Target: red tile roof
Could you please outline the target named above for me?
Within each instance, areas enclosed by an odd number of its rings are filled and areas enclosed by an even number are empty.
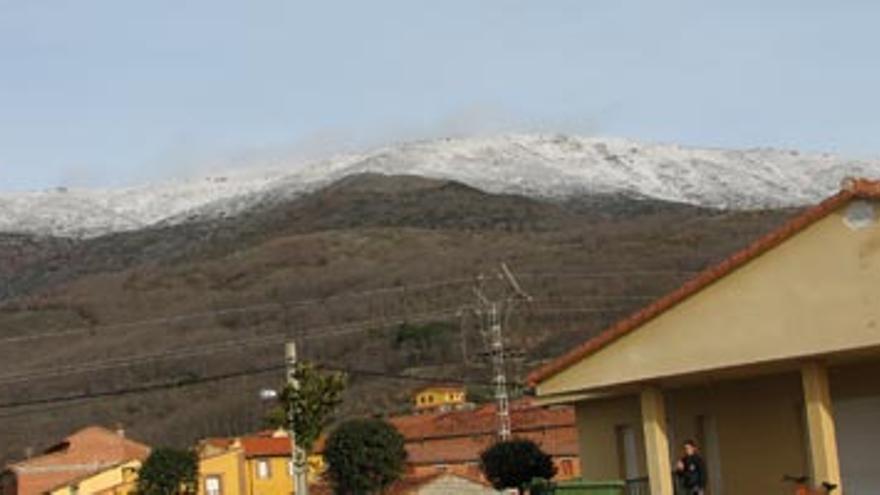
[[[217,437],[207,438],[202,441],[202,444],[217,448],[223,450],[229,449],[238,441],[246,457],[264,457],[287,456],[291,455],[291,443],[288,436],[283,432],[271,431],[263,431],[251,435],[236,438],[226,437]]]
[[[594,337],[555,360],[541,367],[529,375],[528,381],[533,386],[555,375],[634,330],[752,260],[767,252],[831,213],[852,199],[880,199],[880,182],[863,179],[848,179],[843,182],[841,191],[795,217],[780,227],[754,242],[716,265],[705,270],[675,290],[613,325]]]
[[[471,411],[455,411],[442,413],[402,416],[389,418],[389,422],[395,426],[405,438],[409,464],[418,465],[436,465],[478,461],[480,453],[495,442],[497,429],[496,409],[494,405],[487,405]],[[548,453],[554,456],[574,456],[578,454],[577,437],[573,408],[567,407],[544,408],[533,406],[529,401],[522,401],[512,405],[511,416],[514,436],[532,439]]]
[[[67,437],[60,443],[48,449],[44,455],[9,465],[7,469],[15,475],[19,495],[36,495],[52,488],[131,460],[145,460],[151,451],[147,446],[129,439],[116,432],[100,427],[93,426],[82,429]]]
[[[254,436],[252,437],[245,437],[239,438],[246,457],[266,457],[291,456],[291,440],[287,437],[264,437]]]

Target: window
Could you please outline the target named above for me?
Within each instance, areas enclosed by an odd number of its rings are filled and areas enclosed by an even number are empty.
[[[215,475],[206,476],[204,483],[205,489],[205,495],[222,495],[222,486],[220,477]]]
[[[288,460],[287,463],[288,476],[293,476],[293,471],[294,471],[293,467],[293,463],[292,460]]]
[[[267,479],[271,477],[271,473],[270,464],[267,459],[258,459],[256,463],[256,474],[258,479]]]
[[[566,477],[570,477],[574,475],[574,471],[573,464],[572,460],[568,459],[561,460],[561,474]]]
[[[640,459],[644,459],[644,446],[636,428],[629,425],[621,425],[616,428],[618,463],[620,475],[624,480],[634,480],[645,476]]]

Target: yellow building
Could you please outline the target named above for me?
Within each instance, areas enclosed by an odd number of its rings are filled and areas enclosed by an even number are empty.
[[[575,403],[582,467],[585,479],[624,478],[655,495],[673,494],[673,469],[683,440],[693,438],[700,444],[708,465],[709,495],[767,494],[793,492],[781,482],[783,475],[809,475],[814,483],[829,482],[841,486],[835,494],[864,495],[880,493],[880,458],[875,454],[880,441],[880,350],[880,183],[861,180],[847,182],[839,193],[662,298],[532,374],[530,379],[543,403]]]
[[[204,440],[199,447],[200,466],[198,495],[279,495],[293,493],[293,486],[291,456],[291,442],[285,431],[279,430],[262,434],[231,439],[227,438],[219,438]],[[323,458],[319,455],[312,455],[309,460],[309,481],[314,482],[323,471]]]
[[[245,473],[245,460],[241,443],[237,440],[229,444],[215,440],[214,442],[206,442],[199,446],[199,468],[198,495],[247,495],[247,479]]]
[[[466,394],[464,388],[460,386],[450,385],[433,385],[417,390],[414,395],[414,406],[417,411],[432,410],[449,410],[459,408],[466,404]]]
[[[51,495],[130,495],[135,492],[137,473],[141,466],[141,460],[131,460],[67,482],[45,492]]]
[[[9,464],[0,477],[0,493],[6,495],[92,494],[113,488],[109,493],[127,493],[136,470],[151,452],[149,447],[126,437],[124,430],[120,427],[114,431],[100,426],[90,426],[78,430],[47,449],[42,455]]]

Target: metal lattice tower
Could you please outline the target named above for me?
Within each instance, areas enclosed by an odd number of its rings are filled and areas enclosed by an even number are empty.
[[[504,343],[504,324],[508,319],[518,301],[530,301],[531,297],[524,292],[507,266],[503,262],[497,278],[505,282],[505,290],[500,299],[495,301],[489,299],[483,289],[484,277],[478,277],[477,284],[474,289],[478,304],[474,310],[480,318],[482,323],[480,330],[486,349],[486,353],[490,359],[493,371],[494,395],[497,407],[498,429],[498,436],[500,440],[509,440],[512,435],[512,429],[510,411],[510,399],[508,385],[506,363],[506,351]]]
[[[497,303],[492,303],[489,317],[490,353],[494,371],[495,395],[497,406],[498,428],[498,435],[501,441],[509,440],[511,436],[511,424],[505,360],[505,355],[501,320]]]

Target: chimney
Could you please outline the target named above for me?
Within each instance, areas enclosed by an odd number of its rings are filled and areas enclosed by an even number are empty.
[[[124,439],[126,435],[124,425],[121,423],[117,423],[115,427],[115,431],[118,436]]]
[[[27,446],[24,450],[24,455],[26,459],[29,459],[33,457],[34,452],[34,448],[31,446]]]

